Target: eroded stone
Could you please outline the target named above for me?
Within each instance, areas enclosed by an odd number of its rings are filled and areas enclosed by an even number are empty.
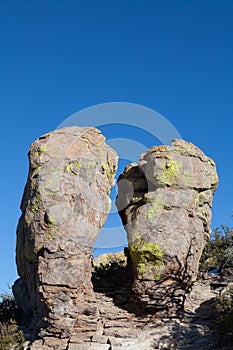
[[[182,140],[175,139],[170,146],[156,146],[149,149],[146,153],[141,155],[139,163],[128,165],[118,181],[118,196],[116,203],[125,228],[127,232],[130,253],[135,277],[134,284],[134,290],[146,306],[157,309],[170,308],[175,305],[176,309],[184,303],[184,296],[196,278],[199,260],[204,246],[210,235],[211,210],[213,195],[217,187],[218,179],[215,163],[193,144]]]
[[[73,126],[68,128],[60,129],[42,136],[32,144],[29,153],[30,168],[21,206],[22,215],[19,221],[17,232],[17,265],[20,278],[13,289],[20,308],[26,315],[27,320],[35,335],[37,332],[46,339],[61,338],[69,338],[76,323],[90,332],[96,330],[96,319],[93,321],[93,312],[85,315],[85,310],[95,310],[94,317],[98,316],[91,280],[91,264],[92,248],[100,230],[106,220],[111,203],[109,197],[110,190],[114,184],[114,178],[117,166],[117,154],[110,147],[105,144],[105,137],[95,128]],[[24,292],[24,297],[20,294],[20,290]]]

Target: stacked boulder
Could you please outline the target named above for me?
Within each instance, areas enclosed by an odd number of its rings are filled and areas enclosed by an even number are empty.
[[[213,195],[218,185],[218,178],[214,161],[208,157],[198,148],[191,143],[176,138],[169,146],[154,146],[141,156],[139,164],[135,163],[128,165],[118,180],[118,196],[116,202],[123,223],[127,233],[134,276],[134,283],[133,288],[140,300],[150,309],[176,311],[182,308],[186,295],[197,275],[199,260],[204,246],[210,236],[211,210]]]
[[[96,128],[74,126],[54,131],[42,136],[32,144],[29,154],[30,167],[21,207],[22,215],[19,221],[17,232],[17,265],[20,279],[16,281],[13,289],[17,304],[35,337],[43,337],[43,342],[52,348],[66,349],[68,340],[75,326],[87,337],[89,332],[95,332],[98,313],[91,278],[92,263],[91,265],[93,244],[106,220],[111,204],[109,194],[114,183],[114,179],[117,166],[117,154],[105,142],[105,137]],[[43,348],[42,343],[38,343],[38,348]]]

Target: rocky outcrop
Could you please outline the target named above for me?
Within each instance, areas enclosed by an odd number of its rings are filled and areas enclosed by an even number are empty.
[[[153,350],[157,349],[192,350],[211,350],[215,349],[228,350],[232,350],[232,343],[226,345],[226,334],[224,334],[223,340],[224,346],[222,345],[215,329],[211,330],[216,319],[216,309],[215,311],[216,298],[226,290],[226,284],[222,279],[222,277],[215,274],[200,274],[185,302],[185,311],[177,317],[173,318],[151,313],[143,314],[137,313],[138,309],[137,304],[132,302],[131,280],[126,265],[121,263],[125,258],[123,254],[107,255],[107,254],[97,259],[92,279],[99,312],[97,331],[88,340],[84,333],[82,336],[75,328],[66,350]],[[51,338],[45,337],[42,342],[37,341],[37,350],[57,349],[58,350],[62,349],[62,340],[59,339],[60,345],[54,348],[48,345],[52,343]],[[31,342],[25,342],[25,350],[29,350],[31,346],[26,346]],[[101,261],[101,269],[98,263]],[[114,262],[110,266],[109,262]],[[211,323],[212,327],[208,327]],[[35,341],[33,347],[35,349]]]
[[[19,221],[17,232],[17,265],[20,278],[15,284],[13,290],[18,305],[34,335],[43,338],[43,342],[35,342],[31,349],[52,348],[66,349],[70,337],[74,328],[78,329],[77,333],[88,335],[95,330],[98,310],[91,280],[91,264],[92,248],[100,230],[104,224],[110,208],[109,194],[114,182],[114,178],[117,165],[117,154],[110,147],[105,144],[105,139],[98,129],[86,127],[82,128],[75,126],[54,131],[42,136],[32,144],[29,154],[30,166],[28,178],[24,193],[21,207],[22,215]]]
[[[96,128],[71,127],[54,131],[43,136],[33,143],[29,153],[30,167],[21,207],[22,212],[17,231],[17,265],[20,278],[14,284],[13,291],[29,341],[24,348],[30,350],[85,350],[94,349],[98,350],[179,349],[212,349],[211,334],[202,321],[203,310],[211,311],[216,293],[201,280],[196,283],[192,292],[188,294],[197,275],[198,265],[202,250],[210,234],[211,210],[213,195],[217,187],[218,179],[214,162],[193,144],[180,140],[174,140],[170,146],[158,146],[150,148],[141,158],[138,164],[130,164],[119,178],[117,206],[128,236],[129,247],[122,253],[112,254],[92,259],[93,244],[106,220],[110,206],[109,194],[114,182],[117,163],[117,154],[105,144],[105,139]],[[183,308],[188,313],[178,313],[171,319],[171,314]],[[199,291],[205,289],[205,295]]]
[[[211,210],[213,195],[217,187],[218,179],[215,163],[193,144],[176,138],[170,146],[156,146],[149,149],[146,153],[141,155],[139,164],[130,164],[119,178],[118,183],[118,196],[116,203],[128,236],[129,249],[134,276],[134,283],[133,288],[135,292],[148,309],[176,311],[183,306],[186,293],[191,286],[197,275],[199,260],[204,246],[210,235]]]
[[[98,350],[102,350],[101,343],[109,350],[142,350],[167,349],[182,350],[186,349],[193,350],[211,350],[215,348],[217,343],[216,330],[211,331],[209,325],[214,323],[216,315],[215,305],[216,299],[226,284],[221,282],[221,277],[217,275],[207,274],[199,275],[190,293],[188,293],[184,306],[184,312],[180,313],[174,317],[170,317],[163,312],[159,313],[148,312],[146,313],[141,312],[139,304],[133,298],[131,287],[131,278],[127,269],[120,263],[117,268],[114,266],[106,266],[106,270],[97,268],[94,272],[93,277],[93,283],[98,303],[102,328],[98,336],[94,336],[88,343],[74,345],[75,350],[82,350],[84,345],[88,350],[96,347]],[[231,350],[232,346],[223,347],[217,346],[218,350]],[[113,260],[112,255],[108,259]]]

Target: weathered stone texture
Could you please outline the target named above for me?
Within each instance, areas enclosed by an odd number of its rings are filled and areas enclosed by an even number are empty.
[[[14,293],[20,309],[24,314],[33,331],[40,331],[39,336],[44,337],[44,347],[49,345],[53,337],[68,339],[73,329],[77,325],[86,332],[93,330],[93,318],[97,318],[98,314],[91,279],[91,264],[92,248],[100,230],[106,220],[111,203],[109,197],[110,190],[114,184],[114,178],[117,165],[117,154],[110,147],[106,145],[104,136],[95,128],[75,126],[54,131],[41,137],[32,144],[29,153],[30,167],[21,207],[22,215],[19,221],[17,232],[17,264],[20,280],[16,281],[14,288]],[[59,349],[64,347],[60,338]],[[92,308],[92,315],[87,312],[88,308]]]
[[[93,244],[106,220],[110,206],[109,194],[114,182],[117,163],[117,154],[105,144],[105,139],[96,128],[69,127],[46,134],[33,143],[29,153],[30,167],[21,207],[22,212],[17,231],[17,263],[20,279],[16,281],[13,290],[26,332],[31,333],[25,349],[32,350],[43,349],[72,350],[85,349],[112,350],[165,349],[209,349],[209,333],[205,336],[205,325],[202,321],[202,311],[207,306],[209,314],[214,305],[205,302],[215,298],[215,292],[198,281],[191,294],[187,294],[197,275],[199,259],[203,248],[210,235],[211,209],[213,196],[218,183],[215,163],[193,144],[177,139],[169,146],[154,146],[142,155],[138,164],[130,164],[119,178],[117,206],[128,236],[129,248],[124,250],[127,257],[122,253],[106,255],[95,259],[91,265]],[[173,312],[179,311],[182,305],[187,312],[182,319],[170,317]],[[184,324],[186,316],[188,324]]]
[[[134,290],[142,301],[148,306],[157,309],[167,309],[171,310],[174,305],[176,310],[183,304],[185,292],[189,289],[197,274],[199,260],[204,246],[210,235],[211,210],[213,195],[217,187],[218,179],[215,163],[193,144],[176,138],[170,146],[156,146],[149,149],[146,153],[141,155],[139,163],[128,165],[118,181],[118,196],[116,203],[128,236],[130,254],[135,275]]]

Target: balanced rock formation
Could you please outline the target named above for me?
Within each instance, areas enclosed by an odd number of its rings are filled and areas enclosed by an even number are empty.
[[[94,320],[99,316],[91,281],[91,261],[93,244],[106,220],[110,207],[109,193],[113,185],[117,164],[117,154],[110,147],[106,145],[104,136],[96,128],[74,126],[54,131],[42,136],[32,144],[29,153],[30,167],[21,207],[22,215],[19,221],[17,232],[17,265],[20,279],[16,281],[13,290],[19,308],[23,313],[35,336],[43,337],[44,344],[48,344],[48,348],[66,349],[68,340],[75,326],[82,332],[93,331]],[[38,350],[47,346],[38,343]],[[53,338],[58,339],[58,343],[54,342]]]
[[[130,254],[134,276],[134,283],[133,288],[141,301],[150,309],[161,310],[159,309],[177,310],[183,305],[186,293],[197,276],[199,260],[204,246],[210,235],[211,210],[213,195],[217,187],[218,179],[215,163],[193,144],[176,138],[169,146],[154,146],[141,156],[139,164],[129,164],[118,180],[118,196],[116,203],[125,228],[127,232]]]

